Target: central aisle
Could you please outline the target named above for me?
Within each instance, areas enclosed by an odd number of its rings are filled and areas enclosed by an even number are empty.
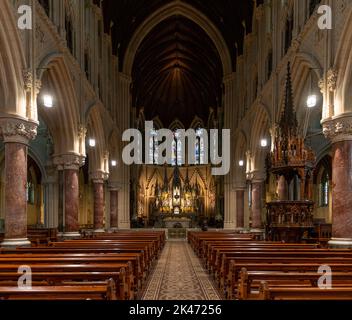
[[[201,265],[200,261],[186,241],[180,240],[169,240],[166,244],[164,249],[155,268],[152,272],[141,300],[221,300],[219,293],[208,274]]]

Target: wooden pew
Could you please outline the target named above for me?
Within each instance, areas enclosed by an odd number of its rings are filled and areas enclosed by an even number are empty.
[[[315,272],[286,272],[264,271],[249,271],[245,268],[242,268],[240,274],[236,299],[242,300],[253,299],[258,299],[258,293],[253,295],[252,290],[258,290],[261,281],[265,281],[270,285],[280,286],[309,287],[318,287],[318,281],[322,274]],[[334,272],[332,275],[332,287],[340,286],[352,286],[352,272]]]
[[[109,280],[106,284],[88,285],[44,286],[35,286],[30,289],[15,287],[6,287],[0,286],[0,300],[116,300],[114,282]]]
[[[3,264],[26,265],[32,266],[32,265],[45,263],[66,264],[88,264],[111,263],[131,263],[131,273],[126,276],[128,280],[133,277],[132,287],[136,294],[140,288],[141,289],[143,281],[143,276],[142,271],[140,267],[138,256],[108,255],[87,255],[81,256],[66,254],[62,255],[48,256],[39,256],[33,255],[30,257],[23,257],[23,255],[18,256],[14,255],[10,255],[0,256],[0,266]]]
[[[114,282],[116,292],[115,295],[118,300],[124,300],[129,299],[130,295],[128,289],[125,271],[122,267],[119,272],[32,272],[32,282],[40,286],[46,285],[51,286],[71,285],[75,282],[75,285],[85,286],[93,283],[102,282],[112,279]],[[16,272],[0,272],[0,287],[9,286],[17,286],[20,274]]]
[[[263,281],[260,285],[259,292],[259,300],[352,300],[352,287],[344,287],[336,288],[325,290],[318,288],[305,288],[283,287],[278,288],[276,287],[271,287],[267,282]]]
[[[231,299],[235,296],[238,286],[238,282],[241,269],[245,268],[249,271],[258,271],[289,272],[317,272],[322,263],[292,263],[288,264],[282,263],[264,263],[260,262],[254,263],[243,262],[245,263],[236,262],[233,260],[230,264],[229,274],[227,278],[226,286],[226,290],[227,298]],[[332,261],[329,265],[334,273],[337,272],[345,272],[349,273],[352,272],[352,263],[336,263]]]
[[[33,264],[30,266],[33,273],[41,273],[54,272],[58,273],[75,272],[110,272],[108,273],[120,272],[124,268],[125,272],[126,281],[128,288],[126,293],[130,295],[126,297],[129,301],[135,299],[134,282],[133,275],[131,275],[131,264],[127,263],[126,264],[114,263],[88,264],[78,264],[42,263],[37,264]],[[0,264],[0,273],[13,272],[18,272],[18,264],[10,264]]]

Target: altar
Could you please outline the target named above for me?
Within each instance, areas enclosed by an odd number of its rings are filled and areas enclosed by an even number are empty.
[[[163,219],[164,225],[164,227],[169,229],[172,228],[190,228],[191,221],[192,220],[186,217],[167,217]]]

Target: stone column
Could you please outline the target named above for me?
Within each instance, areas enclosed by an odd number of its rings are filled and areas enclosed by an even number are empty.
[[[115,188],[110,188],[110,229],[114,230],[118,228],[118,190]]]
[[[56,167],[48,166],[47,168],[46,166],[47,178],[44,184],[44,193],[45,215],[46,227],[51,228],[58,228],[59,221],[58,220],[58,208],[59,210],[58,201],[58,195],[59,191],[58,182],[58,172]]]
[[[91,176],[93,184],[94,202],[94,226],[95,232],[105,232],[104,209],[104,173],[99,171],[98,172],[94,172]]]
[[[0,133],[5,145],[5,234],[5,238],[1,245],[4,247],[9,247],[30,246],[31,244],[27,237],[27,199],[26,195],[27,181],[27,160],[28,142],[36,137],[38,123],[28,121],[21,118],[8,118],[2,117],[0,120]]]
[[[288,185],[284,176],[280,176],[278,180],[278,199],[282,201],[284,200],[288,200]]]
[[[244,228],[244,198],[245,190],[243,189],[237,189],[236,192],[236,227],[239,228]]]
[[[118,223],[119,229],[130,229],[130,166],[126,165],[122,162],[119,168],[118,182],[120,187],[118,195]],[[117,80],[118,87],[117,104],[117,110],[119,110],[119,114],[116,115],[116,120],[122,132],[125,130],[130,128],[130,117],[132,105],[131,98],[131,88],[132,78],[126,74],[119,72]],[[123,148],[127,144],[125,141],[122,145]]]
[[[79,236],[79,225],[78,221],[79,215],[79,169],[74,168],[70,169],[64,169],[64,176],[65,204],[64,208],[65,212],[65,230],[64,235],[65,237],[70,236]]]
[[[263,227],[262,214],[263,205],[262,207],[263,184],[263,181],[256,181],[252,182],[252,228],[256,229],[260,229]]]
[[[60,201],[63,201],[62,207],[64,221],[61,221],[59,216],[59,224],[63,222],[63,237],[68,238],[76,238],[80,237],[79,228],[79,169],[84,163],[84,157],[76,154],[65,154],[56,157],[53,162],[59,167],[59,177],[61,171],[62,189],[58,192],[63,192],[63,197],[59,197],[59,215],[60,213]]]
[[[224,90],[224,100],[223,98],[224,107],[223,128],[235,130],[236,122],[237,112],[235,112],[233,107],[235,103],[236,95],[236,80],[235,73],[231,73],[224,76],[223,80]],[[224,229],[234,229],[236,224],[235,209],[235,202],[234,177],[234,163],[232,162],[229,173],[224,177]],[[234,150],[235,139],[231,139],[231,149]],[[220,126],[222,125],[220,122]]]
[[[352,117],[341,117],[341,118],[323,123],[323,130],[326,137],[330,138],[332,142],[333,155],[332,168],[332,238],[328,244],[332,247],[337,247],[352,248],[352,163]]]

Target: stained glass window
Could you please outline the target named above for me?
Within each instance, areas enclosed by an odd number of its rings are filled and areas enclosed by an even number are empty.
[[[329,206],[329,176],[327,172],[325,171],[323,174],[321,182],[321,205],[322,207],[326,207]]]

